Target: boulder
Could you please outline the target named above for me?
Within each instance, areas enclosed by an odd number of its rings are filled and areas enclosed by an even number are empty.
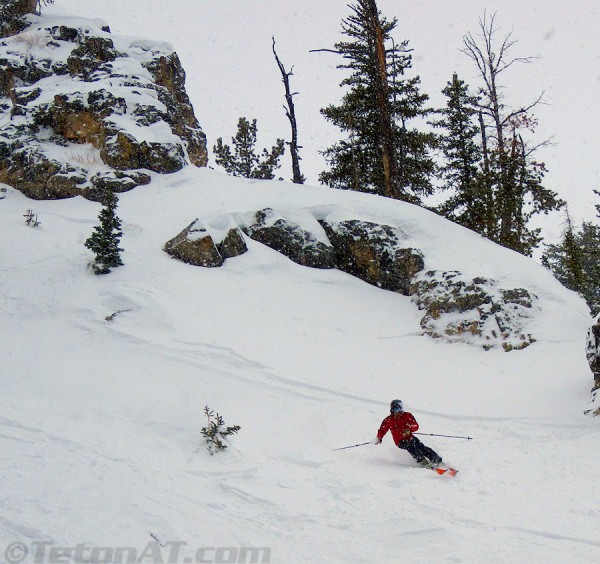
[[[138,186],[150,183],[151,179],[150,175],[140,171],[128,171],[127,173],[119,171],[108,171],[110,172],[98,173],[90,178],[91,187],[83,190],[81,195],[90,200],[95,201],[102,201],[99,197],[106,190],[116,193],[120,193],[128,191]]]
[[[217,246],[221,256],[225,259],[236,257],[246,253],[248,249],[242,232],[238,227],[230,227],[227,231],[225,236]]]
[[[256,213],[254,222],[244,227],[244,231],[250,238],[263,244],[285,255],[292,261],[304,266],[323,269],[336,268],[335,253],[333,247],[318,240],[314,234],[304,229],[296,223],[284,217],[270,208],[266,208]]]
[[[185,155],[183,147],[176,143],[160,143],[140,141],[130,134],[120,131],[115,136],[105,142],[100,152],[103,162],[113,168],[120,170],[125,170],[145,168],[160,173],[171,173],[176,172],[185,166]]]
[[[330,221],[326,218],[320,222],[335,250],[336,262],[339,269],[380,288],[408,295],[413,277],[424,268],[423,255],[419,250],[404,246],[402,241],[405,237],[401,230],[387,225],[356,220]]]
[[[198,220],[194,220],[191,224],[164,245],[164,250],[171,256],[186,263],[197,266],[210,267],[218,267],[222,265],[224,260],[206,229],[198,225]]]
[[[164,245],[164,251],[175,258],[191,265],[207,267],[217,267],[222,266],[226,259],[241,255],[247,251],[247,247],[243,238],[243,234],[237,226],[230,226],[224,233],[218,232],[211,234],[203,224],[196,219],[192,223]]]
[[[486,350],[500,346],[507,351],[522,349],[536,341],[524,328],[533,308],[536,297],[523,288],[501,289],[496,281],[480,277],[469,280],[457,271],[444,272],[436,271],[428,271],[417,276],[410,290],[414,303],[425,313],[421,320],[421,326],[426,334],[435,338],[442,338],[451,342],[466,342],[482,346]]]

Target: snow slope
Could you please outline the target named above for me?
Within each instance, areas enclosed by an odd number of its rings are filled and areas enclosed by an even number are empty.
[[[33,202],[11,188],[0,202],[0,390],[0,552],[9,563],[27,547],[27,561],[50,561],[50,548],[62,549],[63,561],[120,561],[110,547],[128,547],[140,562],[250,562],[240,547],[267,547],[253,561],[295,562],[595,562],[600,548],[599,421],[583,415],[593,380],[584,356],[585,334],[590,322],[584,303],[535,263],[417,207],[373,196],[277,182],[239,180],[208,170],[194,169],[168,176],[155,175],[152,184],[121,195],[118,211],[124,225],[124,266],[98,278],[85,269],[91,256],[83,244],[97,222],[98,204],[81,199]],[[539,296],[540,310],[531,328],[538,341],[523,351],[505,352],[439,342],[421,335],[418,311],[409,298],[375,288],[344,273],[303,268],[262,245],[249,241],[249,252],[215,269],[196,268],[170,259],[161,246],[194,219],[254,211],[267,205],[279,210],[344,210],[355,217],[398,225],[425,254],[427,268],[450,268],[494,278],[509,286],[524,285]],[[461,471],[452,479],[421,469],[386,436],[382,444],[337,451],[332,449],[371,440],[394,397],[401,397],[420,423],[422,432],[473,436],[475,441],[421,437]],[[227,451],[211,457],[199,441],[205,404],[218,411],[229,425],[242,425]],[[29,208],[39,215],[40,227],[27,227],[22,216]]]

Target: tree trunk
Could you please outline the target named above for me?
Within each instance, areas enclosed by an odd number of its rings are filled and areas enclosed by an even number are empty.
[[[483,111],[479,110],[478,115],[482,141],[483,169],[483,181],[485,185],[485,218],[484,235],[488,238],[494,240],[496,221],[494,210],[494,200],[493,191],[491,183],[491,175],[490,160],[487,136],[483,115]]]
[[[382,30],[378,15],[378,9],[375,0],[363,0],[368,11],[368,15],[375,48],[378,66],[378,73],[376,80],[377,103],[379,110],[379,129],[383,168],[384,172],[384,195],[393,198],[398,197],[397,182],[397,166],[394,139],[394,133],[392,119],[392,113],[390,105],[387,69],[387,60]]]
[[[301,174],[299,160],[300,162],[297,129],[297,125],[293,100],[295,93],[291,93],[289,79],[292,74],[293,68],[287,73],[284,66],[279,59],[275,49],[275,40],[273,36],[272,50],[281,73],[285,89],[285,98],[287,103],[286,114],[291,126],[292,137],[289,143],[291,157],[292,159],[293,183],[299,184],[303,184],[305,180],[304,176]]]

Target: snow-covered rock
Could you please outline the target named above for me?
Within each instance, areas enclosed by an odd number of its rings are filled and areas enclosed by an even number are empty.
[[[428,335],[435,338],[443,338],[451,342],[469,342],[480,345],[487,349],[501,347],[507,351],[523,349],[536,340],[525,328],[528,319],[532,317],[532,310],[536,297],[524,288],[506,289],[498,287],[497,281],[480,277],[468,280],[457,271],[449,272],[428,271],[420,274],[411,289],[413,300],[421,310],[426,312],[421,321],[421,326]]]
[[[171,256],[184,262],[195,266],[210,267],[217,267],[222,266],[226,259],[246,253],[247,249],[242,233],[237,226],[231,225],[223,232],[217,232],[217,236],[214,229],[207,230],[206,226],[196,219],[176,236],[165,244],[164,249]]]
[[[587,336],[586,351],[586,355],[589,365],[594,377],[594,385],[592,389],[592,402],[594,407],[592,409],[595,415],[600,415],[600,315],[595,318],[595,323],[589,330]]]
[[[321,222],[336,251],[338,268],[363,280],[377,287],[408,295],[412,277],[424,267],[422,251],[408,247],[403,241],[407,237],[400,229],[386,225],[353,219],[339,220],[331,214]]]
[[[92,199],[98,188],[122,192],[149,181],[149,174],[140,174],[139,169],[172,174],[188,164],[205,167],[207,160],[206,141],[185,90],[185,74],[177,55],[168,43],[147,41],[112,35],[105,22],[64,17],[56,18],[28,16],[28,27],[19,33],[0,40],[0,109],[7,118],[0,129],[0,180],[37,199],[62,198],[81,194]]]
[[[327,269],[336,267],[334,248],[329,244],[319,241],[313,233],[305,229],[297,223],[269,208],[257,212],[252,222],[243,228],[245,233],[251,238],[283,254],[295,262],[304,266]]]

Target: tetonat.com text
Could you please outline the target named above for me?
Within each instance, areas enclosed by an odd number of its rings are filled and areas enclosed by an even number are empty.
[[[192,548],[184,541],[150,542],[143,548],[127,546],[96,546],[84,543],[80,543],[73,546],[60,546],[48,541],[32,541],[28,543],[17,541],[6,544],[4,551],[4,557],[7,564],[150,564],[268,564],[271,560],[271,549],[267,547],[204,547]]]

